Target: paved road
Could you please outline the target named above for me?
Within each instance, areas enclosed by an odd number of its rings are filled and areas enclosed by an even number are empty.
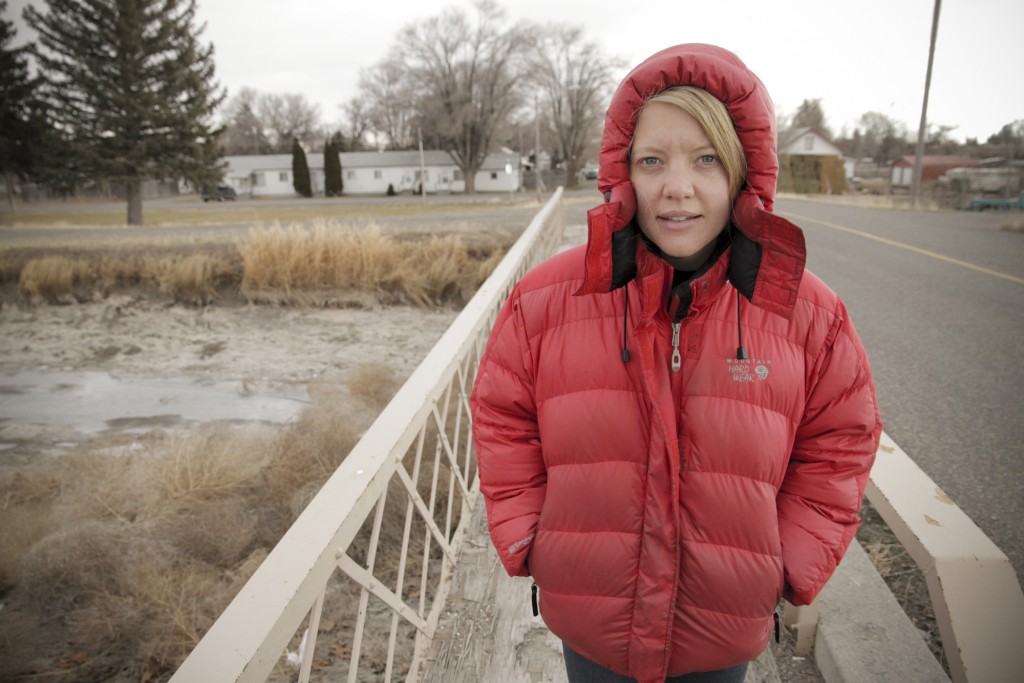
[[[891,211],[782,199],[776,209],[804,228],[808,250],[808,267],[833,287],[844,299],[870,356],[886,431],[978,525],[1010,557],[1020,579],[1024,572],[1024,399],[1024,233],[999,229],[1016,216],[992,213]]]

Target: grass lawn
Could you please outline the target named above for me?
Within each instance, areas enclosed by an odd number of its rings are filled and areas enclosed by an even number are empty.
[[[521,195],[512,201],[505,195],[488,194],[472,198],[429,197],[425,203],[417,197],[312,199],[260,200],[247,199],[231,202],[203,204],[197,197],[182,197],[144,201],[143,214],[145,226],[157,227],[171,225],[205,225],[245,223],[299,222],[320,219],[346,220],[488,210],[510,206],[526,205],[534,201],[534,197]],[[0,227],[110,227],[125,226],[126,206],[124,202],[69,200],[65,202],[54,201],[17,207],[13,214],[5,205],[0,210]]]

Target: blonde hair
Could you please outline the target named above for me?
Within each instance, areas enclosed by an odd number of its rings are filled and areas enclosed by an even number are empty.
[[[726,171],[731,198],[735,200],[745,181],[746,171],[745,154],[728,111],[723,103],[705,90],[692,86],[677,86],[662,91],[646,101],[644,107],[653,102],[666,103],[678,107],[693,117],[700,125],[717,152]]]

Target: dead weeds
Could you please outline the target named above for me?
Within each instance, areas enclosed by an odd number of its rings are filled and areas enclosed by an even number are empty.
[[[420,235],[411,240],[387,236],[373,223],[345,224],[319,219],[309,228],[296,224],[253,229],[248,238],[229,244],[130,245],[114,248],[66,247],[0,250],[0,287],[9,290],[1,298],[20,305],[65,305],[103,300],[117,292],[129,291],[179,304],[204,307],[220,299],[233,300],[239,296],[251,303],[310,306],[354,306],[408,304],[425,306],[465,304],[501,259],[506,245],[498,241],[478,242],[469,247],[460,235]]]
[[[17,680],[44,674],[51,681],[142,680],[165,678],[184,658],[357,441],[372,412],[352,409],[369,401],[375,407],[400,381],[375,367],[356,372],[356,396],[340,390],[313,392],[313,402],[294,423],[269,436],[225,425],[209,425],[185,435],[154,432],[140,440],[141,448],[114,453],[88,444],[65,457],[42,460],[0,476],[0,592],[4,606],[0,613],[0,679]],[[404,507],[389,512],[384,534],[401,537]],[[382,561],[398,563],[391,549],[381,551]],[[375,378],[385,386],[375,392],[367,385]],[[354,551],[365,553],[367,534]]]

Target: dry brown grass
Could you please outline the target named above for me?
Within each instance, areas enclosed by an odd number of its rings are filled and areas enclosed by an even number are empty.
[[[175,302],[201,305],[205,305],[217,298],[217,290],[226,279],[230,279],[232,272],[232,265],[224,259],[205,254],[193,254],[180,259],[158,259],[150,262],[147,275],[158,283],[160,291],[171,296]]]
[[[102,299],[120,290],[167,299],[175,303],[205,306],[226,295],[231,297],[240,292],[249,302],[309,306],[369,306],[399,304],[433,305],[460,305],[467,301],[503,257],[503,245],[488,240],[468,248],[460,236],[417,235],[415,239],[400,240],[384,235],[377,224],[348,224],[319,220],[310,230],[297,225],[253,229],[247,239],[217,246],[176,243],[159,247],[131,246],[110,250],[81,248],[45,251],[20,250],[0,252],[0,284],[17,282],[17,293],[23,303],[63,305]]]
[[[30,300],[40,299],[49,303],[73,303],[75,289],[92,283],[94,279],[94,272],[88,263],[61,256],[49,256],[29,261],[21,271],[19,278],[19,287],[24,297]]]
[[[1010,221],[1002,225],[1001,228],[1003,231],[1014,232],[1024,232],[1024,219],[1019,219]]]
[[[321,387],[296,422],[264,437],[215,424],[184,436],[155,432],[139,440],[141,447],[126,453],[89,447],[59,459],[46,460],[0,476],[0,586],[6,607],[0,614],[0,680],[46,671],[55,681],[142,680],[174,670],[316,492],[342,462],[380,406],[391,396],[400,381],[388,367],[371,366],[355,371],[347,389]],[[405,507],[396,503],[386,518],[385,537],[401,537]],[[394,562],[398,548],[381,548],[382,561]],[[367,533],[352,552],[361,553]]]
[[[352,371],[347,381],[347,387],[352,396],[360,400],[369,408],[377,412],[384,408],[394,395],[400,386],[399,377],[391,366],[380,363],[368,363],[360,366]]]
[[[240,290],[250,302],[331,305],[344,304],[353,301],[352,295],[367,296],[381,304],[412,303],[421,305],[462,304],[472,295],[498,262],[493,252],[471,253],[459,236],[432,237],[418,242],[403,242],[384,235],[374,224],[358,227],[320,222],[310,231],[295,225],[285,229],[278,226],[253,230],[248,239],[238,244],[245,270]]]
[[[153,291],[169,297],[175,303],[205,305],[218,297],[218,291],[238,281],[240,268],[235,259],[222,251],[211,253],[184,253],[174,250],[169,254],[153,255],[142,252],[87,252],[70,256],[52,255],[29,258],[20,268],[12,258],[5,259],[4,272],[18,271],[17,281],[21,297],[30,304],[67,304],[101,299],[120,288],[140,288]]]

